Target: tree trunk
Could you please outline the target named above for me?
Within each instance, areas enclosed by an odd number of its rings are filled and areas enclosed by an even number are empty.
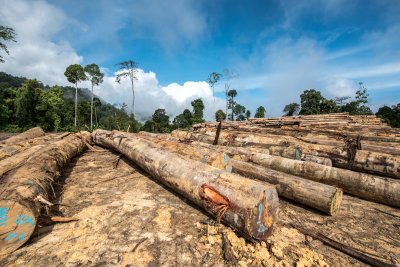
[[[307,162],[275,157],[269,155],[253,153],[251,157],[247,160],[256,164],[269,168],[322,183],[340,187],[344,192],[369,200],[393,206],[400,207],[400,180],[386,178],[338,168],[326,166],[312,162]]]
[[[259,180],[278,185],[277,189],[278,195],[302,204],[319,210],[327,214],[332,215],[337,211],[340,205],[342,197],[342,190],[332,186],[319,183],[281,172],[269,169],[252,164],[235,160],[235,158],[246,160],[246,156],[251,157],[251,152],[245,151],[239,151],[225,147],[232,158],[231,160],[223,151],[212,149],[216,146],[205,147],[174,142],[148,136],[142,135],[142,137],[150,141],[171,151],[192,159],[203,162],[218,168],[222,169],[226,168],[228,170],[246,177]]]
[[[93,89],[94,85],[93,87],[93,81],[92,83],[92,88],[91,103],[91,116],[90,114],[91,118],[91,122],[90,126],[91,132],[93,129],[93,104],[94,96]]]
[[[70,135],[64,139],[51,144],[44,148],[32,154],[32,156],[20,166],[11,171],[7,172],[3,178],[3,182],[0,187],[0,248],[1,246],[0,254],[4,255],[12,252],[28,241],[35,228],[42,207],[42,203],[48,199],[48,195],[52,190],[52,184],[54,180],[60,173],[69,160],[83,151],[86,147],[86,143],[90,141],[90,133],[86,132],[81,132],[83,133]]]
[[[132,95],[132,114],[134,114],[134,105],[135,99],[134,88],[133,73],[131,73],[131,79]]]
[[[276,219],[278,208],[278,198],[275,188],[271,185],[226,172],[203,163],[182,157],[163,148],[134,135],[120,132],[113,132],[97,130],[92,135],[96,144],[114,149],[126,156],[159,181],[190,200],[211,214],[216,215],[218,221],[221,218],[232,227],[243,233],[249,239],[265,240],[271,233]]]
[[[28,140],[33,139],[37,137],[40,137],[45,135],[45,132],[39,127],[35,127],[28,130],[17,135],[11,137],[1,142],[0,141],[0,145],[12,145]]]
[[[77,125],[77,107],[78,95],[77,80],[75,84],[76,84],[75,100],[75,113],[74,126],[76,129]]]

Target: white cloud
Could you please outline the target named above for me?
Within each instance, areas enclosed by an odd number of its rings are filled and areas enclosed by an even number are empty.
[[[5,63],[0,65],[1,70],[14,75],[23,76],[30,78],[36,78],[48,84],[68,84],[63,74],[67,65],[82,62],[82,57],[78,55],[68,42],[64,41],[55,42],[51,40],[61,31],[62,27],[66,22],[66,18],[63,12],[56,8],[42,1],[21,1],[23,0],[12,1],[0,0],[0,24],[13,28],[17,34],[17,43],[8,43],[10,55],[4,55]]]
[[[5,63],[0,65],[2,71],[18,76],[24,76],[30,78],[36,78],[46,84],[70,85],[63,74],[67,66],[71,64],[82,63],[83,59],[67,41],[52,41],[62,29],[63,25],[70,22],[64,13],[55,7],[43,1],[25,1],[21,0],[13,1],[0,0],[0,24],[14,28],[17,34],[18,43],[9,43],[10,56],[5,56]],[[216,109],[224,107],[224,101],[218,98],[214,100],[211,89],[206,82],[187,82],[182,85],[173,83],[164,87],[160,86],[155,73],[139,70],[138,79],[135,83],[135,114],[139,119],[144,120],[150,117],[156,108],[165,108],[172,119],[186,108],[192,109],[190,102],[198,97],[202,98],[206,107],[204,116],[208,119],[213,119]],[[119,84],[115,82],[115,74],[106,69],[106,76],[101,87],[95,87],[95,93],[108,102],[115,104],[120,104],[124,102],[131,108],[132,98],[130,80],[124,80]],[[161,37],[168,39],[171,44],[181,37],[193,38],[204,28],[204,21],[198,20],[191,20],[191,16],[197,14],[182,12],[177,35],[168,35]],[[164,19],[152,24],[164,23],[163,28],[156,25],[149,25],[161,31],[166,27],[166,22],[171,23],[178,14],[167,14],[163,12],[166,7],[163,3],[153,10],[154,16],[160,16]],[[186,1],[177,1],[176,12],[182,9],[187,9]],[[79,85],[90,88],[88,81]]]
[[[206,82],[187,82],[181,85],[175,83],[164,86],[160,86],[155,73],[151,72],[145,72],[139,68],[137,75],[138,80],[134,82],[135,92],[135,115],[142,121],[148,119],[154,112],[158,108],[164,108],[172,120],[175,116],[183,112],[185,108],[192,110],[191,101],[197,98],[202,98],[205,105],[204,116],[209,120],[214,120],[214,115],[217,109],[224,109],[225,103],[221,98],[213,98],[212,94],[212,90]],[[132,103],[132,93],[130,79],[125,79],[118,83],[115,82],[115,75],[105,77],[104,82],[99,87],[95,87],[95,94],[108,101],[114,104],[119,104],[126,103],[130,110]],[[82,85],[91,86],[87,82]]]

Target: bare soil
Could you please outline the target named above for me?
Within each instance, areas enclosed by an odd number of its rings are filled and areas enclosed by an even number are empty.
[[[153,179],[123,157],[115,169],[119,155],[97,147],[95,151],[89,151],[72,161],[56,185],[56,194],[52,202],[57,204],[48,209],[48,214],[42,216],[40,225],[28,243],[7,257],[0,260],[0,266],[210,266],[365,266],[367,265],[299,232],[293,225],[299,225],[315,232],[321,233],[337,241],[381,258],[395,265],[400,265],[400,210],[345,195],[339,212],[334,216],[328,216],[281,199],[280,204],[279,221],[270,240],[266,243],[250,243],[222,224],[217,224],[213,218]],[[49,216],[62,216],[79,219],[77,221],[53,224],[49,222]]]

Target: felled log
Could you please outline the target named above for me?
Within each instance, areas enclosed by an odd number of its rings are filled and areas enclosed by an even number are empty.
[[[0,160],[0,181],[2,180],[2,176],[7,172],[15,168],[25,161],[30,157],[36,152],[46,147],[47,145],[48,144],[44,144],[40,145],[37,145],[15,155],[2,160]]]
[[[271,147],[288,146],[296,147],[301,149],[302,153],[325,158],[331,158],[333,166],[343,168],[384,176],[396,178],[400,178],[400,157],[388,154],[361,150],[353,147],[340,147],[312,144],[300,141],[295,138],[287,136],[262,135],[252,134],[245,134],[238,132],[223,132],[220,136],[220,143],[224,145],[237,146],[249,146],[267,148]],[[207,135],[190,132],[176,130],[171,134],[181,138],[185,138],[189,140],[194,140],[203,141]]]
[[[204,209],[209,213],[224,221],[232,227],[243,233],[247,237],[251,239],[265,240],[271,233],[276,219],[278,208],[278,197],[274,186],[258,181],[247,179],[241,176],[224,171],[194,160],[188,159],[159,146],[130,134],[100,130],[95,130],[92,135],[96,144],[113,149],[123,154],[133,161],[148,173],[162,183]]]
[[[258,148],[264,149],[264,151],[268,151],[268,154],[294,159],[301,159],[302,152],[300,148],[296,146],[291,146],[286,143],[284,144],[279,144],[277,145],[273,144],[254,146]],[[179,130],[174,130],[171,134],[171,136],[177,138],[181,140],[190,141],[198,141],[203,142],[209,144],[213,144],[214,140],[214,137],[206,134],[201,134],[194,132]],[[223,146],[239,146],[237,147],[245,146],[246,148],[251,146],[255,143],[250,142],[240,141],[235,141],[234,138],[231,140],[225,136],[230,134],[221,132],[218,143]]]
[[[43,136],[18,142],[11,144],[0,144],[0,160],[2,160],[9,157],[26,150],[33,146],[38,145],[49,142],[51,142],[57,134],[50,134]]]
[[[247,160],[256,164],[269,168],[322,183],[328,184],[342,188],[344,192],[357,196],[364,199],[381,203],[397,207],[400,207],[400,180],[387,178],[344,169],[326,166],[312,162],[292,160],[284,158],[272,157],[269,155],[253,153]]]
[[[221,147],[207,144],[206,146],[189,144],[184,144],[166,140],[163,138],[157,138],[146,136],[142,136],[153,143],[163,147],[171,151],[192,159],[203,162],[218,168],[223,168],[246,177],[263,181],[277,185],[277,189],[278,195],[321,211],[332,216],[339,209],[342,198],[342,189],[308,180],[300,177],[269,169],[252,164],[235,160],[235,158],[245,160],[251,156],[251,152],[245,149],[239,148]],[[227,152],[232,158],[226,155]]]
[[[24,141],[45,135],[45,132],[39,127],[35,127],[17,135],[11,137],[1,142],[0,143],[0,144],[4,144],[9,145],[18,143],[22,141]]]
[[[90,141],[90,133],[86,132],[79,134],[74,134],[69,136],[62,140],[50,144],[32,154],[30,158],[20,166],[6,173],[3,177],[0,189],[0,254],[5,255],[15,250],[28,241],[35,228],[43,203],[52,204],[48,202],[48,195],[52,190],[52,184],[54,180],[60,173],[62,169],[70,159],[82,152],[86,147],[86,143]]]

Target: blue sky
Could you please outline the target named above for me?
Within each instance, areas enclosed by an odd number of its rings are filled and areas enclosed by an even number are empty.
[[[231,81],[231,86],[238,90],[238,101],[254,112],[258,105],[265,105],[269,116],[280,116],[285,103],[298,102],[300,93],[309,88],[319,89],[327,99],[338,96],[353,96],[360,81],[364,82],[370,95],[370,105],[374,111],[383,104],[393,105],[400,102],[400,1],[394,0],[369,1],[319,0],[300,1],[288,0],[262,1],[210,1],[179,0],[95,1],[55,1],[1,0],[0,23],[16,28],[21,40],[10,47],[10,58],[0,69],[18,75],[37,77],[48,83],[66,83],[62,70],[69,64],[76,63],[87,64],[95,62],[105,70],[110,80],[99,87],[98,95],[113,103],[129,102],[130,92],[127,85],[122,85],[123,89],[112,83],[115,73],[114,63],[131,58],[138,61],[143,72],[142,82],[138,83],[139,96],[143,91],[143,98],[135,110],[143,118],[150,115],[153,108],[165,107],[172,117],[189,105],[194,97],[203,97],[208,107],[206,114],[210,119],[217,108],[223,108],[223,79],[216,87],[217,100],[210,96],[210,90],[204,82],[211,71],[222,72],[225,67],[233,70],[240,75]],[[27,59],[19,59],[19,53],[26,55],[26,51],[37,53],[37,58],[33,54]],[[39,47],[48,47],[45,53]],[[22,49],[28,43],[32,46]],[[34,66],[29,60],[37,62]]]

